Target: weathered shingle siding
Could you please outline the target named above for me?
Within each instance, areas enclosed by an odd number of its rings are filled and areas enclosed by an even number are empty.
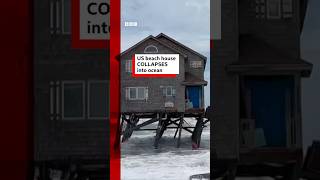
[[[292,0],[293,6],[293,17],[284,19],[275,19],[263,20],[255,18],[255,2],[250,0],[239,1],[239,12],[240,10],[239,22],[240,34],[253,34],[266,42],[271,46],[278,49],[282,52],[290,56],[295,57],[300,57],[300,48],[299,44],[300,40],[300,15],[299,0]]]
[[[228,74],[226,70],[226,66],[238,60],[238,23],[237,19],[238,15],[237,6],[237,1],[231,0],[223,0],[221,5],[222,11],[222,40],[216,40],[213,44],[214,47],[211,52],[212,61],[211,64],[211,100],[211,104],[214,108],[214,117],[211,118],[214,124],[211,129],[212,138],[211,139],[211,144],[212,152],[215,152],[219,158],[228,159],[238,158],[239,152],[239,94],[238,77],[235,75]]]
[[[158,48],[159,54],[177,54],[176,52],[162,45],[158,42],[149,38],[148,40],[138,46],[123,56],[121,58],[121,112],[152,112],[157,111],[164,110],[165,100],[167,99],[163,96],[163,92],[160,86],[174,86],[176,89],[176,97],[170,100],[174,100],[174,104],[179,112],[184,112],[185,106],[185,87],[181,84],[184,80],[184,57],[180,54],[179,63],[180,65],[179,70],[179,74],[174,78],[133,78],[130,73],[125,71],[125,66],[126,60],[131,60],[134,54],[143,54],[145,48],[149,45],[154,45]],[[126,87],[147,87],[150,89],[148,91],[149,97],[147,101],[131,101],[126,99]]]
[[[71,49],[71,35],[53,34],[50,33],[50,1],[34,0],[34,94],[34,154],[35,160],[62,159],[76,158],[81,159],[95,158],[108,159],[108,127],[109,125],[108,120],[74,120],[70,121],[62,120],[50,120],[50,114],[49,109],[50,101],[50,96],[49,87],[50,81],[75,80],[109,80],[108,50],[102,49]]]
[[[43,133],[39,140],[41,142],[41,146],[39,147],[40,155],[37,160],[44,160],[67,159],[108,159],[109,146],[108,123],[107,121],[84,121],[80,122],[55,122],[47,123],[46,129],[42,129]]]
[[[164,37],[162,37],[156,38],[169,46],[174,48],[188,56],[188,58],[185,64],[185,71],[188,72],[193,75],[201,79],[204,79],[204,68],[205,70],[204,63],[205,65],[204,60],[197,55],[184,48],[181,47]],[[190,62],[193,61],[202,61],[203,66],[201,67],[203,68],[190,68]]]
[[[260,39],[268,44],[269,46],[290,57],[296,58],[300,58],[300,29],[299,0],[293,0],[293,17],[288,19],[255,19],[255,1],[247,0],[236,1],[234,0],[223,0],[221,5],[222,15],[222,39],[214,41],[211,53],[212,60],[211,67],[211,104],[214,108],[214,114],[211,118],[215,124],[211,130],[212,137],[211,142],[211,146],[217,157],[222,159],[239,158],[239,124],[240,120],[239,107],[239,75],[226,72],[226,66],[239,60],[239,46],[241,46],[241,42],[239,42],[239,35],[251,35]],[[259,57],[255,60],[259,61]],[[250,45],[255,46],[255,44]]]

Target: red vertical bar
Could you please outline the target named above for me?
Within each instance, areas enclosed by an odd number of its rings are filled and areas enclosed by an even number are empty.
[[[1,2],[0,11],[0,16],[1,26],[0,30],[1,38],[0,44],[1,66],[0,70],[1,74],[0,78],[1,86],[0,90],[1,108],[1,119],[0,140],[1,144],[0,153],[0,179],[21,180],[26,180],[31,179],[30,175],[32,164],[32,139],[33,141],[32,126],[32,67],[32,0],[11,0]]]
[[[121,9],[120,4],[120,0],[110,0],[110,23],[111,27],[110,34],[110,180],[120,180],[120,167],[121,169],[120,162],[120,145],[117,141],[117,133],[119,128],[120,110],[120,63],[117,57],[120,53],[120,35],[121,37],[120,28],[120,11]]]

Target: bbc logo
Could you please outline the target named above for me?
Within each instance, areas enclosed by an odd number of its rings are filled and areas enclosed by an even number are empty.
[[[125,21],[124,24],[125,27],[137,27],[138,26],[138,22],[134,21]]]

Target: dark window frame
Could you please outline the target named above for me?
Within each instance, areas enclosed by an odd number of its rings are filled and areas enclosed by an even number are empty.
[[[85,120],[86,118],[86,93],[85,95],[86,89],[86,85],[85,81],[79,80],[68,80],[66,81],[62,81],[61,84],[61,119],[64,120]],[[65,86],[68,84],[81,84],[82,88],[82,116],[76,117],[66,117],[65,114]]]
[[[255,17],[256,19],[265,20],[278,20],[291,19],[293,18],[295,13],[294,10],[294,1],[292,0],[256,0],[254,1],[255,13]],[[270,16],[269,6],[271,1],[277,1],[279,4],[279,16]],[[284,9],[284,8],[286,4],[288,8]]]
[[[108,100],[107,98],[107,108],[109,105],[109,82],[106,80],[88,80],[87,83],[87,100],[85,104],[87,105],[87,113],[86,111],[87,119],[90,120],[95,120],[95,119],[99,120],[103,120],[108,118],[109,116],[108,110],[106,113],[106,116],[104,117],[100,117],[90,116],[90,104],[91,106],[90,99],[91,95],[90,92],[90,86],[93,84],[106,84],[107,86],[108,95],[107,96]]]

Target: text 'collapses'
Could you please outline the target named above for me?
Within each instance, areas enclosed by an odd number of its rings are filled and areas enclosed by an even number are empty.
[[[179,74],[179,55],[177,54],[136,54],[134,60],[135,66],[134,70],[135,74],[146,75],[150,74],[151,75],[157,74],[159,75],[163,74],[170,75],[174,75]]]
[[[104,2],[100,3],[92,2],[88,4],[87,9],[88,14],[92,16],[99,16],[97,15],[103,16],[107,16],[110,12],[110,6],[108,3]],[[94,33],[92,34],[99,33],[97,34],[101,33],[106,34],[110,32],[110,26],[107,22],[101,21],[103,22],[93,23],[91,21],[87,21],[87,33],[89,34]]]
[[[76,14],[74,18],[76,19],[79,18],[79,25],[80,31],[79,35],[81,40],[108,40],[110,37],[110,5],[109,0],[89,0],[91,1],[78,0],[79,4],[80,15]]]

